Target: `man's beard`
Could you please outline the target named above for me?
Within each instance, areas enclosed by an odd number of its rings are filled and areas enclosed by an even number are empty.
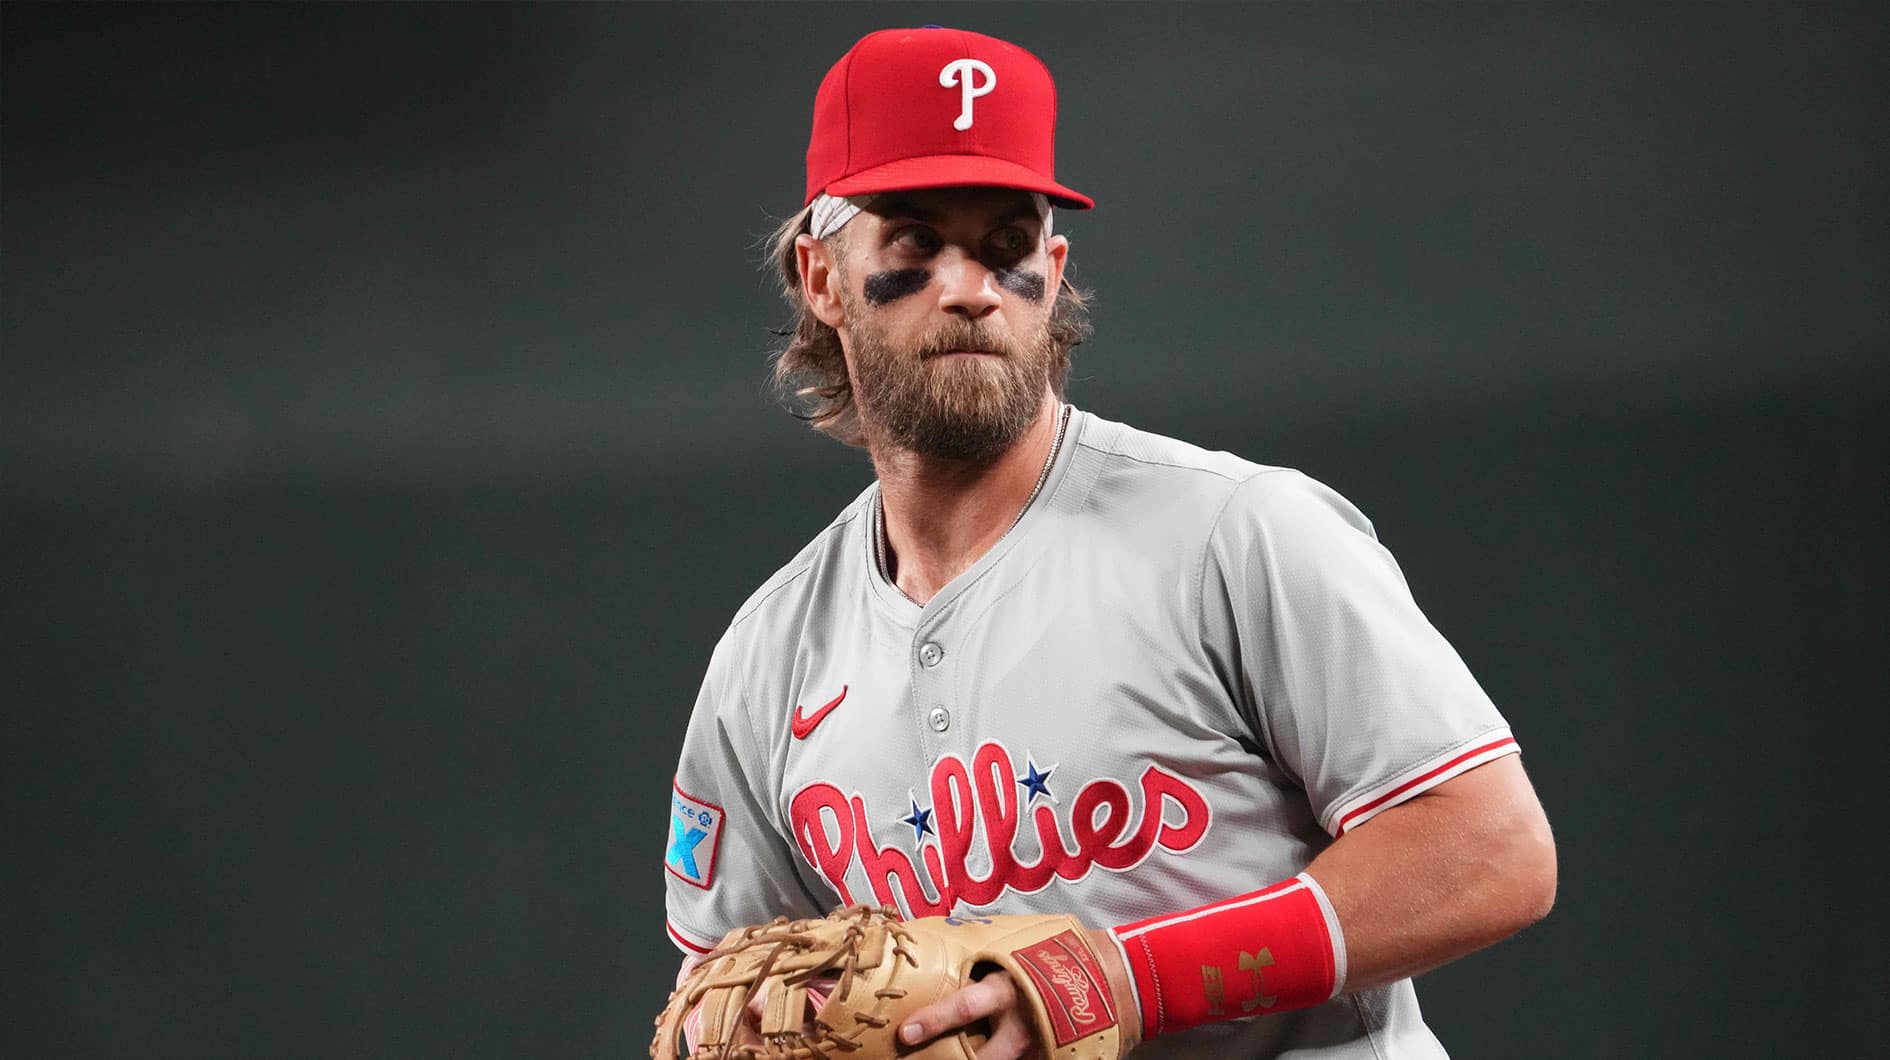
[[[910,343],[893,339],[878,328],[874,313],[864,304],[848,304],[854,366],[854,397],[871,438],[932,458],[986,463],[1004,452],[1022,436],[1036,418],[1048,385],[1055,350],[1047,328],[1040,326],[1033,335],[1017,340],[983,323],[957,319],[932,329]],[[958,351],[989,351],[998,357],[940,358],[941,354]]]

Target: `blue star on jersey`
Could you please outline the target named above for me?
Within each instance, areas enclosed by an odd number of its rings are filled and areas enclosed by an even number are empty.
[[[916,802],[916,797],[912,797],[909,792],[910,812],[907,816],[900,818],[901,822],[910,825],[914,831],[914,846],[921,845],[927,834],[936,835],[932,822],[933,809],[921,809]]]
[[[1027,771],[1025,775],[1017,777],[1017,782],[1029,792],[1025,806],[1032,805],[1040,795],[1053,803],[1057,801],[1048,788],[1048,780],[1058,767],[1054,764],[1040,770],[1032,758],[1027,755]]]

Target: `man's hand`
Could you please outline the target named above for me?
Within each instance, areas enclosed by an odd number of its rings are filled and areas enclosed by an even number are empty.
[[[1034,1037],[1031,1019],[1008,972],[997,971],[962,989],[913,1013],[899,1028],[899,1042],[912,1047],[988,1019],[991,1037],[978,1051],[977,1060],[1022,1060],[1045,1055]],[[1126,1042],[1140,1039],[1140,1016],[1131,991],[1128,973],[1113,938],[1105,931],[1089,929],[1084,933],[1102,968],[1111,995],[1110,1002],[1122,1025]]]
[[[1019,1007],[1020,997],[1008,973],[999,970],[949,996],[914,1013],[900,1029],[899,1041],[914,1046],[982,1020],[990,1020],[990,1039],[977,1051],[978,1060],[1018,1060],[1025,1057],[1041,1057],[1028,1016]]]

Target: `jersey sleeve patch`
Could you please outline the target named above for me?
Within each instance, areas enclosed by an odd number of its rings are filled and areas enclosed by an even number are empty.
[[[1486,732],[1471,740],[1448,749],[1390,779],[1370,787],[1327,811],[1325,825],[1327,831],[1336,837],[1381,813],[1478,766],[1510,754],[1520,753],[1520,747],[1507,727]]]
[[[724,815],[721,807],[692,797],[673,784],[670,832],[665,862],[668,872],[699,888],[708,889],[713,881],[714,866]]]

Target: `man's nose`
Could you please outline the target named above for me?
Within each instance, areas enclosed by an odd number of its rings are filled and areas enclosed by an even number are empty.
[[[974,321],[998,310],[1002,297],[994,274],[975,258],[958,250],[950,250],[935,261],[934,270],[940,284],[940,307],[946,311]]]

